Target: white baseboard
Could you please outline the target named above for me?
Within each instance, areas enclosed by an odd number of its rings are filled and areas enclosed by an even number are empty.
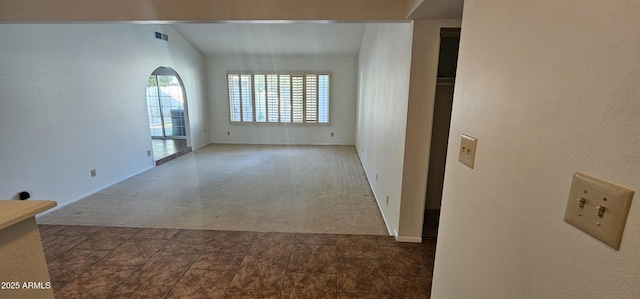
[[[365,173],[365,176],[372,192],[374,196],[374,198],[376,202],[386,227],[390,237],[391,236],[397,237],[397,232],[394,228],[393,230],[389,227],[389,223],[386,218],[385,215],[382,210],[380,201],[378,200],[378,196],[377,196],[369,178],[369,176],[366,170],[362,164],[360,157],[360,154],[356,147],[356,152],[360,161],[361,166],[362,166]]]
[[[396,236],[396,241],[400,242],[413,243],[422,243],[422,241],[423,241],[421,237],[412,237]]]
[[[192,145],[192,151],[196,151],[197,150],[205,147],[213,143],[207,143],[202,145],[201,145],[197,147],[193,147]]]
[[[422,238],[420,237],[407,237],[399,236],[397,231],[398,230],[394,229],[394,236],[397,242],[414,243],[422,243]]]
[[[373,194],[381,215],[382,217],[388,232],[390,236],[397,236],[397,232],[395,232],[395,230],[394,228],[392,233],[392,231],[386,218],[381,208],[381,204],[374,190],[369,181],[368,176],[365,177],[367,177],[367,181],[369,184]],[[394,234],[393,232],[394,232],[396,233]]]
[[[250,145],[276,145],[305,146],[324,145],[329,146],[333,145],[342,146],[354,146],[354,143],[289,143],[285,142],[279,143],[273,143],[255,142],[235,141],[225,142],[212,142],[209,144],[223,144],[227,145],[227,144]]]

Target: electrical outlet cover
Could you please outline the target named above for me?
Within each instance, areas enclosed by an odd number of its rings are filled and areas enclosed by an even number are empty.
[[[474,168],[475,156],[476,153],[477,139],[468,135],[462,134],[461,139],[459,153],[459,162],[463,163],[472,169]]]
[[[594,237],[615,249],[619,249],[626,221],[634,191],[628,189],[587,175],[579,172],[574,172],[570,191],[565,213],[564,220]]]

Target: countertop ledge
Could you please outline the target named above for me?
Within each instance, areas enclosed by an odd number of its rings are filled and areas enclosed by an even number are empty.
[[[50,200],[26,200],[22,201],[16,200],[0,200],[0,230],[4,229],[10,226],[34,216],[39,213],[43,212],[57,206],[57,202]]]

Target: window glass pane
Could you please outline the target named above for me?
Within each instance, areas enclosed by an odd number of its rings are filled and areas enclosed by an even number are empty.
[[[252,86],[252,75],[246,75],[242,74],[244,75],[240,75],[241,96],[242,110],[242,122],[253,122],[253,109]]]
[[[329,123],[329,102],[330,96],[329,92],[330,76],[325,74],[319,75],[318,99],[318,123]]]
[[[161,93],[160,100],[161,105],[163,108],[163,111],[166,113],[164,110],[169,110],[166,108],[169,108],[172,104],[172,98],[168,96],[165,95],[167,94],[162,91],[164,90],[161,90],[160,93]]]
[[[254,87],[256,115],[256,122],[266,122],[266,114],[267,116],[266,107],[266,78],[264,74],[255,74],[254,77]]]
[[[268,122],[279,122],[278,92],[279,92],[278,87],[278,74],[267,74],[267,112]]]
[[[154,96],[152,91],[153,89],[157,89],[157,87],[148,87],[147,90],[147,105],[148,107],[152,106],[154,107],[158,106],[158,101],[156,96]]]
[[[280,90],[280,122],[291,122],[291,75],[279,75]]]
[[[177,81],[177,79],[175,79],[175,76],[169,75],[158,75],[157,78],[158,78],[158,82],[157,82],[159,86],[167,86],[174,85],[172,81],[175,80]]]
[[[317,102],[318,98],[317,87],[318,87],[317,82],[317,74],[307,74],[305,80],[305,112],[306,122],[317,122]]]
[[[162,127],[162,125],[159,117],[149,117],[149,125],[151,136],[154,137],[163,136]]]
[[[153,86],[157,86],[158,84],[156,75],[151,75],[149,78],[147,87]]]
[[[149,80],[146,93],[147,95],[147,105],[151,104],[158,105],[157,101],[158,91],[157,80],[155,75],[149,77]],[[153,100],[155,99],[155,103],[153,103],[154,101]]]

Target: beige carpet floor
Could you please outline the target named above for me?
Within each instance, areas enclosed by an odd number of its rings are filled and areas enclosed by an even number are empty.
[[[282,146],[260,145],[217,145],[212,144],[154,168],[69,205],[38,218],[38,222],[42,224],[116,226],[163,228],[204,229],[251,231],[389,235],[353,146]]]

